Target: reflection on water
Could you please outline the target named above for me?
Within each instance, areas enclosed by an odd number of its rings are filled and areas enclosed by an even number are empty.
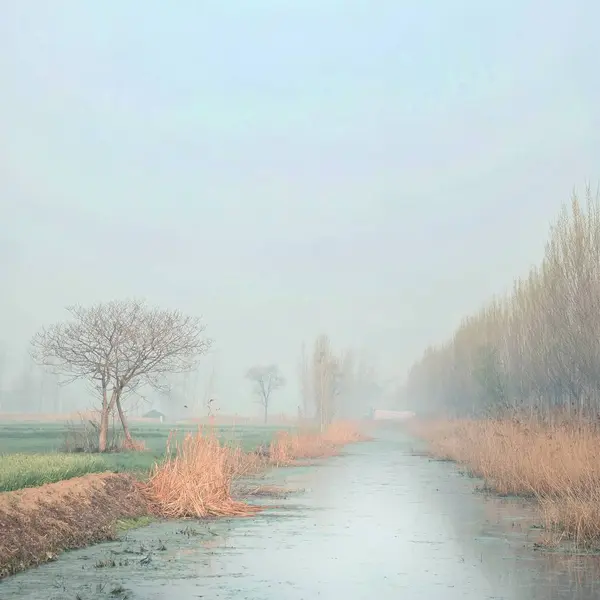
[[[126,540],[66,554],[58,561],[0,583],[0,597],[32,600],[122,598],[145,600],[203,598],[270,600],[426,598],[462,599],[551,600],[566,599],[585,600],[600,597],[600,559],[596,557],[570,557],[533,551],[536,534],[531,506],[517,500],[504,500],[473,493],[474,481],[459,474],[451,464],[432,461],[412,454],[410,441],[389,432],[375,442],[353,446],[346,454],[315,467],[281,470],[272,474],[270,483],[305,489],[304,493],[285,499],[259,499],[274,508],[250,519],[210,522],[161,523],[130,533]],[[115,566],[100,566],[109,557],[116,557]]]

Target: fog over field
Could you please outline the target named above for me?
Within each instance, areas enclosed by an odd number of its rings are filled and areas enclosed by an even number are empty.
[[[447,338],[462,318],[541,259],[550,222],[576,186],[599,181],[600,83],[595,75],[600,47],[596,30],[600,7],[590,0],[571,3],[468,2],[271,2],[86,3],[64,0],[58,3],[4,2],[0,8],[0,410],[72,410],[90,405],[84,388],[57,389],[27,358],[28,339],[42,326],[67,317],[64,306],[142,296],[152,304],[202,315],[215,344],[197,378],[188,379],[189,394],[204,394],[214,371],[212,390],[223,413],[260,414],[245,373],[255,364],[277,364],[288,381],[273,402],[272,411],[294,413],[301,402],[296,374],[301,347],[325,332],[339,350],[351,348],[373,367],[387,404],[393,404],[393,391],[427,344]]]

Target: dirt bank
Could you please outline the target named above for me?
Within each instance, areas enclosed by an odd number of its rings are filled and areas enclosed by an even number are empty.
[[[32,566],[53,560],[64,550],[80,548],[93,543],[116,539],[116,524],[119,519],[140,517],[148,513],[146,501],[136,480],[128,474],[105,473],[88,475],[62,482],[0,494],[0,579]]]

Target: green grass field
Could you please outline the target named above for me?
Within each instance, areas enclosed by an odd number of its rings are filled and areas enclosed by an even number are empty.
[[[38,486],[91,473],[105,471],[147,473],[156,462],[164,458],[169,433],[175,430],[177,439],[182,439],[186,432],[197,432],[197,426],[149,425],[131,425],[132,437],[144,441],[148,450],[144,452],[124,452],[101,454],[68,454],[59,452],[64,443],[68,425],[61,423],[0,423],[0,492]],[[249,452],[264,443],[269,443],[280,427],[266,426],[222,426],[213,428],[223,442],[238,446]]]

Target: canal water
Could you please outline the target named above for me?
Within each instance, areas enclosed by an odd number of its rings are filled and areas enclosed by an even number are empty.
[[[430,460],[413,451],[414,442],[398,433],[383,431],[375,441],[346,447],[343,455],[310,466],[274,470],[260,485],[283,485],[293,491],[285,498],[259,499],[270,507],[258,516],[246,519],[157,523],[129,533],[118,541],[64,554],[56,561],[0,582],[0,599],[47,600],[85,600],[112,599],[147,600],[228,599],[245,600],[389,600],[456,599],[483,600],[590,600],[600,597],[600,558],[596,556],[568,556],[536,550],[535,514],[526,502],[486,497],[473,491],[477,482],[460,474],[452,464]]]

